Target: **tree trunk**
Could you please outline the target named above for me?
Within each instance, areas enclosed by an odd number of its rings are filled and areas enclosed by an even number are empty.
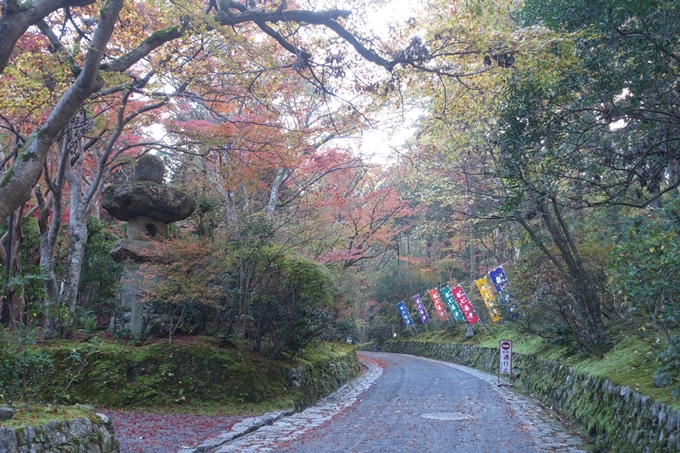
[[[40,267],[43,274],[46,278],[42,284],[45,292],[44,313],[45,319],[43,331],[43,338],[48,339],[61,338],[60,320],[61,316],[61,310],[59,304],[59,295],[57,279],[54,269],[54,257],[56,244],[62,224],[62,200],[61,200],[63,184],[58,176],[52,186],[52,193],[50,199],[45,203],[39,195],[37,200],[41,206],[39,223],[41,232],[40,239]],[[52,214],[51,221],[48,222],[50,210]]]
[[[82,153],[73,170],[67,172],[67,179],[69,183],[70,197],[69,252],[61,286],[60,305],[69,308],[69,318],[65,326],[68,330],[73,327],[75,320],[75,314],[78,301],[78,293],[83,261],[88,238],[87,221],[87,207],[83,198],[82,183]]]
[[[560,263],[555,262],[554,254],[551,258],[560,269],[570,291],[576,312],[579,317],[581,332],[574,332],[582,346],[591,351],[606,347],[608,340],[601,314],[599,295],[587,271],[584,266],[574,242],[560,212],[560,208],[555,199],[551,198],[549,202],[545,200],[538,203],[539,211],[554,243],[560,251],[560,255],[566,268]]]
[[[21,268],[20,253],[24,238],[22,232],[22,222],[23,206],[13,213],[8,222],[7,249],[9,253],[5,254],[6,275],[8,279],[17,276],[21,274]],[[9,328],[13,329],[22,323],[24,312],[25,303],[23,287],[15,290],[11,290],[7,289],[4,300],[7,320],[4,320]]]
[[[465,325],[466,325],[466,329],[465,338],[470,338],[474,336],[475,334],[475,332],[472,325],[468,322],[466,322]]]
[[[103,87],[104,81],[99,74],[99,68],[105,49],[125,0],[108,0],[101,10],[101,15],[93,38],[90,43],[84,65],[76,80],[64,94],[42,126],[33,131],[24,144],[17,160],[12,168],[0,182],[0,218],[7,218],[11,212],[30,199],[31,193],[41,174],[44,163],[51,148],[58,138],[62,136],[72,119],[89,96]]]
[[[284,183],[292,173],[292,170],[288,169],[279,169],[273,182],[271,187],[269,199],[267,205],[265,209],[266,213],[266,218],[269,223],[273,222],[275,210],[278,202],[279,196],[279,192]]]
[[[43,338],[48,339],[62,338],[66,334],[63,330],[65,313],[54,262],[55,251],[62,226],[63,202],[63,192],[67,171],[70,161],[69,155],[72,143],[72,137],[70,132],[59,141],[59,164],[54,180],[50,180],[50,175],[45,173],[45,179],[52,192],[49,200],[46,204],[40,195],[36,194],[40,208],[40,217],[39,222],[41,231],[40,242],[40,264],[43,274],[47,277],[43,284],[46,297],[44,305],[44,312],[45,320],[43,332]],[[50,209],[52,216],[48,224]]]
[[[44,305],[44,314],[45,318],[43,330],[43,338],[48,339],[61,338],[60,307],[58,303],[59,299],[59,294],[57,284],[57,278],[54,271],[54,257],[53,242],[49,241],[49,231],[40,235],[40,253],[41,255],[40,264],[42,272],[46,279],[43,284],[46,299]]]

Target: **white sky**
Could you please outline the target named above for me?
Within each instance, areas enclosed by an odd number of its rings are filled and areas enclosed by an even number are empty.
[[[371,130],[366,130],[361,134],[357,150],[361,154],[375,164],[388,164],[396,162],[397,157],[393,150],[398,149],[410,139],[417,130],[415,122],[423,112],[419,110],[412,110],[404,113],[391,111],[385,113],[383,121]],[[418,16],[418,12],[422,7],[422,0],[389,0],[383,2],[382,6],[368,12],[367,16],[368,24],[372,32],[381,37],[387,38],[390,24],[404,24],[409,18]],[[337,8],[343,8],[343,3],[339,2]]]
[[[412,110],[405,113],[404,117],[391,120],[397,126],[392,126],[386,125],[382,128],[379,126],[374,129],[365,131],[362,135],[360,144],[358,150],[362,155],[370,159],[371,163],[380,164],[387,164],[396,162],[398,156],[394,153],[394,149],[398,150],[413,136],[416,131],[416,121],[422,112]]]

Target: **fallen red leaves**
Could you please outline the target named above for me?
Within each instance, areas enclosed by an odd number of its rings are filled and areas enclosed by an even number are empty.
[[[370,357],[364,354],[361,354],[361,352],[357,352],[361,357],[362,362],[367,362],[372,363],[380,367],[384,370],[387,366],[385,362],[382,360],[374,357]],[[362,374],[366,371],[366,367],[362,367]]]
[[[121,446],[121,453],[173,453],[184,447],[194,446],[209,438],[218,436],[222,431],[228,431],[238,421],[243,417],[235,416],[212,416],[188,414],[164,414],[106,410],[102,412],[112,418],[116,434]]]

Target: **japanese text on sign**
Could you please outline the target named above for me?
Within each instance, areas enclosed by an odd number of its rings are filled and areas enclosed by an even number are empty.
[[[408,310],[404,302],[403,301],[396,304],[400,312],[406,326],[408,327],[412,327],[415,325],[414,324],[408,312]]]
[[[512,375],[512,340],[501,340],[499,343],[499,373],[503,374]]]
[[[452,291],[455,298],[463,313],[467,321],[471,324],[478,323],[479,319],[472,305],[468,299],[460,285],[457,285]]]
[[[455,322],[463,321],[464,316],[461,310],[457,304],[450,289],[448,284],[440,289],[441,293],[450,309]],[[431,291],[437,291],[436,289]]]
[[[498,293],[498,294],[502,294],[508,280],[503,268],[500,266],[495,269],[489,272],[489,275]]]
[[[422,324],[427,324],[429,321],[429,317],[426,311],[425,310],[423,303],[419,294],[413,296]]]
[[[439,293],[436,288],[429,291],[430,297],[436,310],[438,316],[441,321],[446,321],[447,317],[446,312],[444,307]]]
[[[495,299],[491,290],[488,280],[489,279],[485,276],[475,281],[478,288],[491,317],[492,322],[498,322],[501,318],[500,313],[495,304]]]

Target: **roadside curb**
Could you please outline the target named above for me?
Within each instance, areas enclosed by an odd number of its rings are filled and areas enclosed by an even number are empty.
[[[251,433],[265,426],[271,425],[276,421],[284,417],[292,415],[295,412],[292,410],[285,410],[275,412],[267,413],[261,416],[247,418],[233,425],[230,431],[225,431],[215,438],[211,438],[205,441],[201,444],[195,447],[185,448],[181,449],[176,453],[201,453],[208,452],[229,442]]]
[[[341,387],[335,392],[322,399],[315,405],[297,413],[291,410],[269,413],[259,417],[245,419],[234,425],[230,431],[222,433],[219,437],[206,440],[199,446],[181,449],[176,453],[245,453],[259,451],[270,451],[269,446],[277,441],[289,441],[326,422],[346,408],[354,404],[362,393],[369,388],[382,373],[382,367],[372,363],[367,365],[362,362],[362,367],[366,367],[366,372]]]

